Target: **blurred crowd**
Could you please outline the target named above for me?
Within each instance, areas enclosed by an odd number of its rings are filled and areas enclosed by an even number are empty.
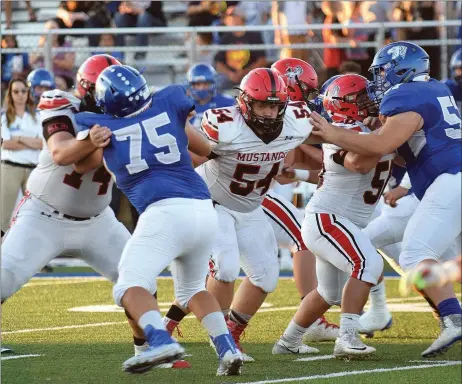
[[[375,40],[376,30],[347,28],[349,24],[370,22],[440,20],[443,16],[445,3],[441,1],[310,1],[186,1],[186,21],[188,26],[295,25],[306,25],[308,29],[285,29],[261,32],[199,33],[196,39],[200,61],[213,64],[221,75],[221,88],[230,88],[235,85],[252,69],[269,64],[280,58],[293,57],[309,61],[317,70],[322,80],[341,72],[343,66],[359,65],[361,74],[367,76],[367,70],[375,49],[358,48],[358,42]],[[55,17],[46,22],[45,29],[162,27],[169,25],[163,9],[166,2],[135,0],[130,1],[61,1]],[[30,70],[45,66],[43,53],[38,52],[29,54],[2,54],[1,82],[3,92],[13,77],[25,78]],[[202,50],[204,46],[219,45],[267,44],[288,45],[307,42],[346,43],[350,45],[348,49],[330,48],[310,50],[287,47],[275,50],[250,49],[232,49],[216,53]],[[73,52],[56,53],[52,61],[58,89],[68,90],[74,85],[74,69],[78,66]],[[120,52],[114,52],[110,47],[126,45],[126,35],[108,34],[88,35],[88,45],[95,48],[94,53],[109,53],[123,61],[124,55]],[[418,27],[414,28],[396,28],[386,31],[386,40],[422,40],[439,38],[441,32],[438,27],[428,28]],[[64,35],[53,35],[52,47],[72,47],[72,37]],[[14,28],[14,12],[10,1],[3,1],[7,28]],[[448,19],[457,19],[460,14],[460,2],[446,2]],[[327,24],[342,23],[345,28],[334,30],[327,28],[320,30],[309,30],[309,24]],[[147,34],[135,34],[136,47],[147,47],[149,42],[156,44]],[[2,48],[18,48],[18,42],[14,36],[6,34],[2,38]],[[37,19],[32,1],[25,1],[30,22]],[[441,47],[424,45],[431,57],[439,57]],[[449,28],[449,37],[461,37],[461,28]],[[435,59],[432,69],[433,77],[439,77],[440,63]],[[146,59],[146,50],[135,53],[135,62]],[[39,41],[38,48],[45,47],[46,36],[42,36]]]

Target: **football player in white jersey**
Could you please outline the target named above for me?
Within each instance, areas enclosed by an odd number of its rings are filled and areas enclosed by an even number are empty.
[[[306,330],[315,320],[332,306],[341,303],[342,315],[341,315],[339,336],[336,341],[334,351],[335,357],[347,357],[373,354],[375,349],[364,344],[358,335],[360,314],[367,300],[370,288],[378,283],[382,278],[383,260],[361,229],[366,226],[389,178],[394,155],[387,155],[380,159],[378,165],[376,157],[367,158],[355,155],[330,144],[323,144],[323,167],[318,188],[308,204],[302,228],[302,235],[305,243],[317,257],[317,267],[318,287],[305,297],[300,307],[281,338],[276,343],[273,349],[273,354],[287,353],[287,349],[294,349],[301,344],[302,337]],[[366,90],[367,80],[362,76],[350,74],[339,77],[330,84],[324,96],[324,107],[337,126],[363,134],[371,132],[362,122],[366,117],[377,114],[377,110],[368,98]]]
[[[86,160],[97,148],[89,140],[77,141],[74,114],[80,110],[94,110],[92,90],[98,74],[108,66],[119,63],[116,59],[108,55],[96,55],[84,62],[78,71],[77,80],[81,100],[68,93],[57,90],[43,92],[39,107],[45,141],[44,147],[39,157],[39,164],[30,175],[27,185],[27,193],[18,206],[13,216],[12,223],[2,242],[1,287],[1,297],[2,303],[16,292],[51,260],[59,255],[64,254],[84,259],[87,263],[109,280],[116,282],[118,274],[117,267],[124,247],[131,235],[123,224],[117,220],[113,212],[109,206],[113,181],[109,173],[102,167],[90,169]],[[134,339],[143,338],[140,343],[144,343],[143,333],[133,321]]]
[[[283,161],[288,152],[307,141],[311,128],[308,119],[310,112],[305,103],[289,103],[284,82],[277,72],[271,69],[259,68],[252,71],[243,79],[240,86],[237,106],[210,110],[205,113],[202,120],[201,128],[211,142],[212,154],[209,161],[198,168],[198,172],[203,176],[211,192],[218,215],[221,230],[211,260],[211,273],[207,287],[217,298],[225,314],[229,314],[228,326],[238,332],[233,332],[236,344],[240,343],[238,337],[260,307],[267,295],[276,288],[279,274],[279,268],[275,235],[264,213],[261,205],[273,179],[281,172]],[[243,281],[233,298],[234,283],[238,276],[241,265],[248,278]],[[311,353],[316,350],[306,347]]]

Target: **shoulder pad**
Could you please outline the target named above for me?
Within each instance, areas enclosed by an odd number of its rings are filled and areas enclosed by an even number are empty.
[[[209,139],[215,142],[231,142],[238,132],[243,121],[242,117],[236,107],[232,106],[230,107],[210,109],[203,114],[201,125],[201,129]]]
[[[305,102],[290,102],[287,107],[285,112],[284,121],[284,130],[292,130],[299,134],[299,135],[308,137],[311,133],[313,127],[309,120],[310,114],[311,116],[311,111],[308,106]]]
[[[69,108],[69,109],[73,108],[78,112],[81,101],[70,93],[55,89],[55,90],[46,91],[42,94],[37,108],[41,111],[53,111],[65,109]]]

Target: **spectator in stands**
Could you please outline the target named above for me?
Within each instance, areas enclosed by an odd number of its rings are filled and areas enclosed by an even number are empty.
[[[2,95],[4,95],[4,91],[6,90],[11,79],[16,78],[25,78],[29,70],[29,59],[27,53],[1,53],[1,87]],[[14,48],[18,48],[17,39],[12,35],[3,35],[1,42],[1,49]]]
[[[396,5],[393,11],[393,21],[434,21],[439,20],[442,15],[442,11],[440,7],[440,2],[428,1],[421,1],[417,2],[413,1],[399,1]],[[417,27],[413,28],[397,28],[396,40],[435,40],[439,39],[439,31],[438,27]],[[441,76],[440,70],[441,66],[441,60],[433,60],[431,68],[431,76],[437,78]],[[431,58],[439,58],[441,50],[439,46],[423,46]]]
[[[110,14],[106,6],[105,1],[61,1],[57,14],[56,21],[60,28],[107,28],[111,26],[111,21]],[[93,35],[88,35],[88,37],[90,46],[96,46],[99,41],[99,35]]]
[[[75,52],[58,52],[52,57],[53,71],[54,75],[62,78],[66,83],[69,90],[74,84],[74,76]],[[39,53],[31,53],[30,58],[31,66],[35,68],[43,68],[45,65],[45,59],[43,53],[43,48],[46,44],[47,34],[40,36],[38,45],[39,49]],[[70,48],[72,45],[69,41],[65,41],[65,35],[52,34],[52,47]],[[59,29],[58,23],[54,20],[49,20],[45,25],[45,30]]]
[[[4,0],[3,2],[4,6],[6,23],[6,29],[12,29],[13,27],[12,19],[13,9],[13,1],[11,0]],[[37,18],[34,10],[31,5],[31,2],[26,0],[25,2],[26,6],[29,16],[29,22],[36,22]]]
[[[221,15],[226,11],[227,7],[236,5],[239,1],[188,1],[187,15],[189,19],[188,26],[208,26],[217,24],[220,20]]]
[[[115,45],[116,40],[114,35],[109,33],[105,33],[100,36],[100,39],[98,47],[102,48],[104,49],[99,49],[93,52],[92,51],[92,55],[101,54],[108,54],[114,57],[120,61],[122,62],[124,60],[124,56],[123,52],[105,49],[104,48],[110,47],[114,47]]]
[[[165,16],[162,9],[163,2],[155,1],[123,1],[120,5],[114,19],[115,23],[118,28],[135,27],[162,27],[167,25]],[[148,34],[142,33],[138,33],[136,36],[136,46],[144,47],[148,45]],[[146,52],[138,52],[134,55],[136,60],[141,60],[146,58]],[[124,45],[123,40],[124,36],[118,36],[117,45]]]
[[[253,69],[266,66],[267,62],[264,50],[258,50],[238,49],[241,44],[252,44],[259,45],[263,44],[261,33],[257,32],[240,31],[238,32],[225,33],[220,42],[221,45],[233,45],[237,48],[233,50],[221,51],[215,56],[216,68],[219,73],[223,74],[225,81],[221,84],[221,88],[230,88],[235,85],[239,84],[243,77]],[[245,25],[245,14],[241,8],[235,6],[227,8],[224,20],[226,26],[240,26]]]
[[[340,65],[339,70],[340,74],[357,74],[361,75],[361,69],[362,71],[361,65],[353,61],[345,61]]]
[[[36,107],[29,89],[25,81],[21,79],[12,79],[9,84],[5,100],[5,112],[1,117],[1,136],[3,141],[1,155],[1,195],[2,213],[1,230],[6,232],[8,228],[10,220],[20,189],[25,193],[27,180],[32,170],[38,164],[38,158],[42,145],[42,131],[41,126],[36,117],[35,112]]]
[[[345,58],[350,61],[354,61],[361,66],[361,71],[358,73],[363,76],[368,76],[368,71],[371,61],[368,52],[366,48],[347,48],[345,52]],[[347,25],[354,23],[363,24],[365,21],[361,12],[362,2],[348,1],[350,2],[343,2],[344,8],[346,14],[343,22]],[[367,42],[369,38],[369,29],[348,28],[347,37],[356,42]]]
[[[286,27],[292,25],[308,25],[309,17],[309,13],[308,2],[304,1],[294,1],[282,2],[273,0],[272,5],[272,13],[271,11],[273,25]],[[287,45],[308,43],[308,29],[301,30],[287,29],[275,30],[275,44],[280,45]],[[309,62],[309,52],[307,49],[293,48],[290,47],[281,49],[280,59],[289,58],[298,58]]]
[[[343,4],[339,2],[335,2],[323,1],[322,6],[323,13],[327,16],[324,21],[325,27],[322,32],[324,44],[332,44],[349,42],[351,46],[355,46],[355,42],[348,37],[348,31],[346,28],[333,30],[329,28],[330,25],[339,23],[343,21],[345,13]],[[324,48],[324,61],[327,71],[327,78],[329,78],[339,74],[339,68],[341,64],[345,59],[345,49],[337,48]]]

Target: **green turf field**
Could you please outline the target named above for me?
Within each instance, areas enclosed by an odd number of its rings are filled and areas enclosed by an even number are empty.
[[[461,382],[461,344],[457,345],[441,358],[422,361],[420,354],[438,334],[437,324],[423,300],[414,296],[404,300],[397,293],[398,280],[387,280],[387,291],[394,318],[394,327],[388,331],[376,335],[371,344],[378,349],[375,357],[360,361],[341,361],[330,358],[334,343],[324,343],[316,345],[321,351],[322,360],[296,361],[299,355],[271,356],[272,345],[281,334],[294,312],[299,302],[293,279],[281,279],[277,291],[268,298],[264,309],[252,321],[245,336],[243,345],[247,352],[256,359],[255,363],[244,365],[242,377],[220,378],[215,376],[217,365],[216,356],[208,344],[206,334],[195,319],[185,318],[181,329],[184,337],[179,339],[191,356],[186,358],[194,365],[191,369],[175,370],[155,369],[142,376],[130,376],[121,371],[121,363],[132,355],[133,349],[129,328],[122,312],[95,312],[95,310],[114,311],[111,284],[100,279],[42,279],[33,280],[2,306],[2,343],[14,349],[16,355],[2,355],[1,382],[11,384],[54,383],[77,384],[154,383],[200,383],[300,383],[309,382],[353,384],[366,383],[440,383],[449,384]],[[172,281],[163,278],[159,283],[159,299],[165,311],[173,298]],[[330,320],[338,320],[338,312],[332,311],[328,316]],[[22,357],[18,355],[39,355]]]

